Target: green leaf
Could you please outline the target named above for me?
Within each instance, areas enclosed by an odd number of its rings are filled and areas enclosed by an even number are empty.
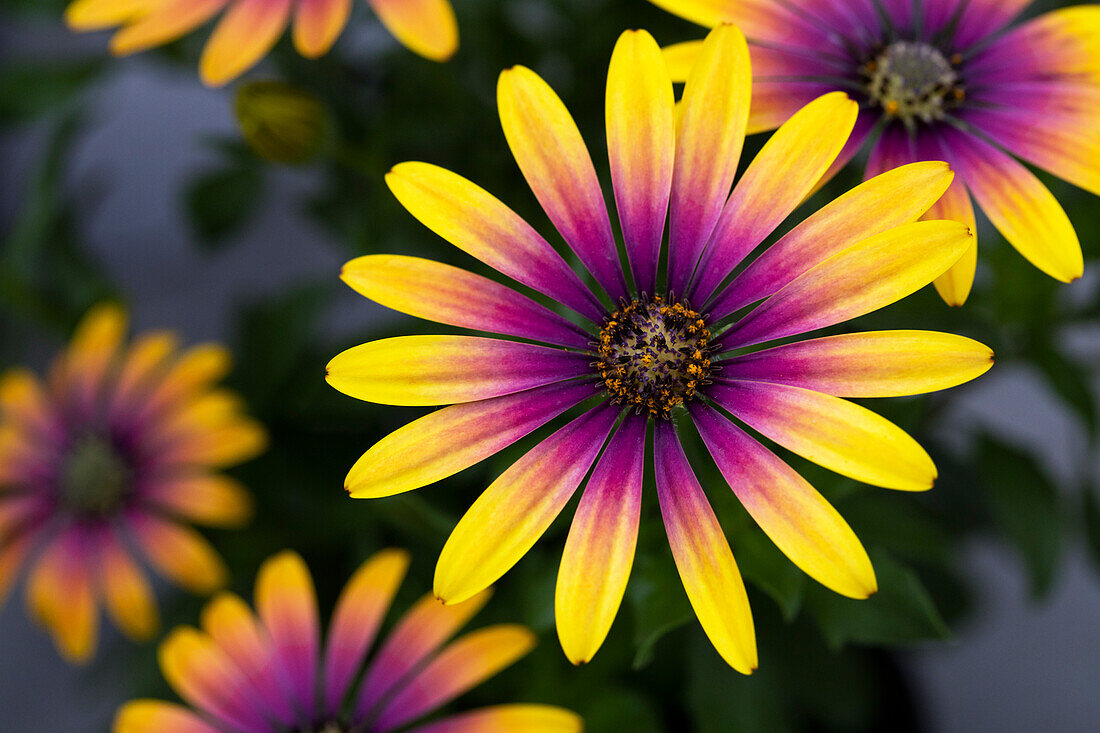
[[[880,546],[901,557],[947,564],[953,556],[954,548],[951,536],[915,495],[905,492],[888,492],[874,491],[849,497],[837,507],[865,546]]]
[[[821,587],[812,586],[807,589],[806,606],[814,615],[827,641],[832,648],[837,649],[850,642],[866,644],[898,644],[927,639],[942,639],[950,636],[950,632],[933,602],[930,595],[915,573],[883,552],[870,552],[879,586],[878,592],[865,600],[848,599]]]
[[[666,544],[664,552],[648,552],[639,547],[626,595],[633,612],[635,622],[634,637],[636,650],[633,665],[633,669],[639,669],[649,664],[654,657],[654,646],[664,635],[690,621],[694,615]]]
[[[701,733],[724,733],[731,730],[740,733],[780,733],[797,730],[798,713],[785,692],[782,670],[777,665],[763,666],[750,676],[743,675],[730,668],[717,653],[703,634],[699,633],[693,639],[687,651],[689,684],[686,695],[686,702],[695,724],[693,729]]]
[[[372,508],[374,514],[382,521],[402,533],[403,536],[421,541],[433,547],[440,547],[458,522],[456,518],[440,510],[420,496],[411,493],[408,493],[373,501]]]
[[[1034,597],[1041,597],[1050,591],[1060,551],[1060,523],[1058,513],[1058,496],[1054,487],[1032,458],[990,437],[981,440],[977,454],[981,477],[981,489],[994,523],[1022,558],[1030,578],[1031,592]]]
[[[1097,568],[1100,568],[1100,502],[1097,498],[1095,489],[1090,487],[1083,492],[1083,519],[1087,543]]]
[[[186,206],[195,231],[203,245],[211,249],[216,249],[225,245],[228,237],[238,231],[255,211],[262,198],[264,178],[258,164],[251,161],[238,160],[223,168],[204,174],[191,183],[186,193]]]
[[[586,731],[631,731],[631,733],[661,733],[663,729],[659,723],[659,715],[650,698],[636,691],[627,689],[611,689],[595,697],[583,711]]]
[[[1065,404],[1081,418],[1090,436],[1096,437],[1098,426],[1097,401],[1091,386],[1091,375],[1088,370],[1066,358],[1052,346],[1046,345],[1036,349],[1033,363],[1039,368],[1048,383],[1062,399]]]
[[[57,109],[67,104],[100,73],[104,66],[103,59],[85,59],[77,61],[72,60],[29,63],[8,63],[0,69],[0,125],[10,125],[24,122],[33,117],[44,112]]]
[[[239,364],[232,376],[234,384],[248,399],[251,406],[256,409],[279,406],[285,410],[287,401],[283,389],[306,357],[311,341],[317,331],[316,322],[325,305],[329,302],[334,293],[329,282],[302,285],[282,295],[278,299],[253,306],[247,309],[241,317],[237,352],[240,356]],[[314,367],[319,381],[323,373],[323,365],[319,364]]]

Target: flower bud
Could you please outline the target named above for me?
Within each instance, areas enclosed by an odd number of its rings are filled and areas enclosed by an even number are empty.
[[[244,139],[252,150],[261,157],[278,163],[291,164],[302,164],[316,156],[321,150],[327,130],[327,112],[322,103],[309,92],[279,81],[258,81],[242,84],[238,89],[235,102],[235,111]]]

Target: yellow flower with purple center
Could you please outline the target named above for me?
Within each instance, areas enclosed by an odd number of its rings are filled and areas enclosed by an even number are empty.
[[[500,283],[448,265],[406,256],[369,255],[346,264],[342,277],[351,287],[385,306],[429,320],[513,338],[432,335],[389,338],[346,350],[328,364],[328,382],[346,394],[376,403],[412,406],[450,405],[401,427],[368,450],[351,469],[345,484],[352,497],[384,497],[428,485],[479,462],[581,404],[594,402],[497,477],[463,517],[441,551],[434,592],[447,603],[460,603],[495,582],[530,549],[589,475],[561,559],[556,596],[557,629],[565,654],[575,663],[587,662],[601,645],[620,604],[633,560],[638,529],[647,431],[653,435],[657,494],[676,565],[703,628],[729,665],[747,673],[757,666],[751,611],[733,554],[684,453],[673,421],[695,426],[736,496],[777,546],[808,574],[839,593],[862,599],[877,589],[865,551],[844,520],[811,486],[757,439],[756,434],[841,474],[901,491],[929,489],[937,473],[927,453],[900,428],[846,398],[918,394],[966,382],[991,367],[991,350],[967,338],[925,331],[884,331],[830,336],[763,348],[765,344],[844,322],[905,297],[938,277],[972,245],[970,228],[953,221],[918,221],[952,183],[952,173],[944,162],[920,162],[881,174],[819,210],[750,262],[746,258],[798,207],[837,157],[856,123],[857,105],[842,93],[829,93],[807,104],[774,134],[730,193],[748,121],[751,80],[747,44],[737,28],[723,25],[709,34],[686,86],[678,113],[662,53],[649,33],[633,30],[622,35],[611,58],[606,97],[606,139],[627,264],[624,268],[588,148],[563,103],[537,74],[520,66],[502,73],[497,98],[504,133],[522,172],[551,221],[607,297],[602,299],[534,229],[492,195],[458,175],[425,163],[400,163],[386,178],[400,203],[429,228],[470,255],[571,312],[571,319]],[[666,263],[662,257],[666,214],[669,231]]]
[[[135,547],[161,575],[194,592],[208,594],[225,585],[228,571],[212,546],[186,522],[228,527],[241,525],[251,514],[251,499],[242,486],[215,471],[255,456],[267,441],[262,427],[244,415],[239,397],[213,385],[229,369],[229,355],[218,345],[200,345],[178,355],[176,338],[169,332],[147,332],[128,345],[124,342],[127,320],[121,308],[110,304],[93,308],[80,323],[67,350],[56,359],[45,381],[24,369],[12,369],[0,377],[0,600],[5,596],[23,565],[30,565],[26,599],[33,617],[50,631],[60,652],[73,661],[87,661],[95,651],[100,603],[123,632],[135,639],[147,639],[158,629],[158,613],[149,581],[131,549]]]
[[[383,733],[406,728],[516,662],[533,648],[536,637],[523,625],[501,624],[478,629],[447,643],[486,604],[491,592],[484,591],[460,604],[445,606],[430,594],[421,598],[399,621],[363,670],[382,623],[406,572],[410,559],[404,551],[389,549],[371,556],[350,579],[337,601],[323,646],[315,591],[309,569],[299,555],[288,551],[270,558],[260,569],[255,586],[255,614],[241,598],[226,591],[210,602],[202,613],[201,628],[179,627],[159,647],[159,664],[168,683],[193,709],[159,700],[135,700],[121,707],[115,719],[114,733]],[[435,719],[414,728],[415,733],[580,733],[583,726],[577,714],[554,706],[535,704],[504,704]]]
[[[111,52],[119,56],[132,54],[168,43],[186,35],[224,11],[205,47],[200,62],[200,76],[209,87],[224,85],[252,68],[273,48],[289,25],[294,46],[306,58],[317,58],[328,52],[348,23],[353,0],[73,0],[66,10],[65,19],[70,27],[79,31],[119,29],[110,42]],[[449,0],[367,0],[375,14],[395,38],[415,53],[435,61],[447,61],[459,47],[457,22]]]
[[[842,168],[869,140],[873,141],[866,169],[867,178],[914,160],[947,160],[959,177],[930,214],[974,224],[973,198],[1008,242],[1039,270],[1065,283],[1083,274],[1083,255],[1073,226],[1053,194],[1017,157],[1092,193],[1100,192],[1100,5],[1061,8],[1015,26],[1012,22],[1031,0],[650,0],[655,4],[705,27],[737,22],[750,40],[754,80],[749,132],[774,129],[808,101],[835,89],[849,92],[861,103],[855,131],[831,170]],[[963,305],[976,276],[976,244],[934,284],[949,305]],[[699,40],[670,46],[665,52],[673,78],[683,82],[703,44]]]

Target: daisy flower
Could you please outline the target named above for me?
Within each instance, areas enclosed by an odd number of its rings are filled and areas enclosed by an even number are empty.
[[[126,315],[114,304],[93,307],[80,323],[67,350],[58,357],[44,381],[25,369],[12,369],[0,377],[0,600],[5,596],[23,565],[30,565],[26,596],[31,615],[50,631],[60,652],[71,661],[84,662],[95,652],[100,602],[119,629],[134,639],[148,639],[158,628],[158,614],[149,581],[135,558],[135,549],[162,575],[193,592],[207,594],[224,585],[228,571],[211,545],[185,522],[237,527],[250,517],[251,499],[242,486],[215,471],[253,457],[265,446],[264,430],[243,414],[239,397],[213,385],[229,368],[229,356],[221,346],[201,345],[177,355],[176,337],[166,332],[150,332],[125,345]]]
[[[352,7],[352,0],[73,0],[66,10],[65,19],[69,27],[80,32],[119,28],[110,43],[111,53],[121,56],[143,51],[175,40],[189,33],[225,10],[205,46],[200,62],[200,76],[207,86],[221,86],[240,76],[260,61],[280,39],[288,25],[292,25],[293,44],[299,53],[308,58],[317,58],[327,53],[347,24]],[[367,0],[375,14],[395,38],[415,53],[435,61],[447,61],[459,47],[457,22],[449,0]]]
[[[730,21],[742,27],[751,43],[754,84],[749,133],[773,129],[808,101],[835,89],[851,93],[861,106],[855,131],[831,170],[838,170],[871,140],[867,177],[915,160],[947,160],[958,177],[930,215],[975,224],[973,199],[1010,244],[1039,270],[1066,283],[1083,274],[1083,255],[1073,226],[1052,193],[1017,157],[1096,194],[1100,190],[1100,5],[1058,9],[1018,25],[1012,22],[1030,0],[651,0],[654,4],[707,27]],[[974,280],[978,252],[975,245],[934,284],[946,303],[958,306],[966,301]],[[688,42],[669,47],[665,52],[673,78],[683,82],[703,42]]]
[[[821,96],[796,113],[767,143],[730,194],[748,119],[751,83],[747,45],[739,29],[723,25],[708,35],[676,113],[669,75],[656,42],[644,31],[627,31],[617,42],[607,75],[606,130],[614,195],[624,236],[624,269],[590,155],[564,104],[537,74],[521,66],[502,72],[498,88],[499,113],[512,154],[549,218],[608,298],[600,298],[536,231],[492,195],[454,173],[423,163],[402,163],[387,174],[388,185],[404,207],[441,237],[521,284],[574,312],[571,321],[514,289],[461,269],[413,257],[369,255],[346,264],[342,277],[353,289],[384,305],[421,318],[504,336],[409,336],[380,340],[347,350],[328,364],[329,384],[352,397],[390,405],[452,405],[414,421],[382,439],[353,465],[345,485],[353,497],[384,497],[428,485],[484,459],[581,403],[588,407],[497,477],[463,517],[444,546],[435,575],[435,593],[447,603],[461,602],[500,578],[537,541],[590,473],[566,542],[556,590],[556,626],[565,653],[575,664],[589,660],[605,638],[622,598],[635,551],[647,431],[652,434],[657,493],[674,560],[702,627],[730,666],[748,674],[757,664],[749,603],[731,549],[689,464],[676,430],[695,426],[739,500],[780,549],[808,574],[841,594],[863,598],[877,589],[871,563],[852,531],[825,499],[754,436],[759,435],[822,465],[867,483],[902,490],[928,489],[937,473],[919,444],[894,425],[845,398],[903,395],[937,390],[969,380],[989,369],[992,352],[970,339],[935,332],[885,331],[831,336],[760,349],[763,344],[839,323],[887,305],[923,287],[955,262],[973,241],[967,225],[949,221],[917,221],[950,185],[953,176],[944,162],[921,162],[879,175],[821,209],[744,267],[741,262],[804,200],[839,153],[856,122],[857,105],[840,92]],[[667,264],[660,256],[668,213]]]
[[[120,709],[114,722],[114,733],[347,733],[384,733],[408,726],[514,663],[533,648],[536,638],[527,628],[510,623],[478,629],[442,646],[482,608],[491,594],[485,590],[461,604],[445,606],[428,593],[402,617],[363,672],[364,663],[409,564],[407,552],[389,549],[370,557],[350,579],[337,601],[323,649],[315,591],[309,571],[301,557],[289,550],[268,559],[258,573],[255,590],[255,614],[239,596],[222,592],[204,608],[200,628],[178,627],[160,644],[159,661],[166,681],[195,712],[181,705],[155,700],[133,700]],[[434,720],[414,728],[416,733],[580,733],[581,719],[570,711],[546,705],[508,703]]]

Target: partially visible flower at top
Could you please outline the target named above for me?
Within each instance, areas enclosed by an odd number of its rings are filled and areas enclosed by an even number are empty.
[[[253,152],[262,157],[275,162],[292,165],[308,162],[320,152],[324,143],[328,121],[326,109],[318,98],[307,91],[280,81],[266,80],[241,84],[236,93],[234,109],[244,139]]]
[[[199,345],[177,356],[177,338],[166,332],[145,333],[128,346],[124,343],[127,318],[115,304],[94,307],[80,323],[67,350],[56,359],[44,382],[26,369],[13,369],[0,376],[0,600],[4,597],[24,564],[30,565],[26,591],[30,614],[50,631],[60,652],[71,661],[85,662],[95,651],[100,601],[120,629],[134,639],[149,639],[160,623],[149,582],[132,553],[134,546],[164,576],[196,593],[209,594],[225,584],[228,572],[213,547],[184,521],[229,528],[243,524],[251,514],[251,499],[243,487],[215,470],[249,459],[262,450],[267,439],[261,426],[244,415],[239,397],[213,385],[229,368],[229,356],[220,345]]]
[[[268,53],[291,23],[294,47],[305,57],[316,58],[328,52],[348,22],[353,0],[73,0],[65,12],[66,23],[77,32],[119,28],[110,43],[111,52],[120,56],[143,51],[176,40],[204,24],[224,9],[226,14],[217,24],[204,49],[200,63],[200,77],[209,86],[222,86],[250,69]],[[447,61],[458,49],[458,24],[449,0],[367,0],[376,15],[397,40],[419,55],[434,61]]]
[[[874,140],[866,171],[867,178],[908,162],[946,159],[958,178],[928,215],[975,224],[972,197],[1008,242],[1039,270],[1065,283],[1083,274],[1083,255],[1070,219],[1050,191],[1015,155],[1093,193],[1100,191],[1100,5],[1061,8],[1019,25],[1010,24],[1031,0],[651,0],[654,4],[709,28],[726,22],[738,24],[749,38],[755,82],[749,132],[774,129],[808,101],[835,89],[852,94],[862,107],[852,138],[831,169],[840,169],[870,140]],[[972,289],[977,259],[976,244],[934,284],[948,305],[963,305]],[[673,79],[684,81],[702,44],[701,40],[669,46],[665,53]]]
[[[348,262],[341,277],[360,293],[388,307],[429,320],[518,339],[434,335],[390,338],[351,348],[330,361],[327,379],[338,391],[375,403],[412,406],[451,405],[401,427],[368,450],[347,474],[346,487],[353,497],[385,497],[437,482],[493,454],[584,402],[597,402],[534,447],[495,480],[461,519],[441,552],[434,591],[448,603],[462,602],[497,580],[529,550],[567,504],[594,465],[566,542],[556,590],[556,625],[565,654],[575,663],[587,662],[598,651],[618,610],[633,560],[639,520],[646,432],[654,432],[657,493],[675,562],[700,623],[728,664],[747,674],[757,665],[752,616],[733,554],[684,453],[672,417],[695,427],[741,503],[782,551],[810,576],[843,595],[864,598],[877,589],[872,565],[854,533],[829,503],[750,431],[856,480],[900,490],[927,490],[937,474],[931,459],[909,435],[873,412],[841,397],[884,397],[935,391],[970,380],[991,367],[991,350],[963,336],[923,331],[852,332],[761,349],[761,345],[831,326],[886,306],[928,284],[956,261],[973,241],[967,225],[951,221],[917,221],[951,184],[952,173],[944,162],[922,162],[885,172],[823,207],[742,268],[743,261],[800,205],[842,149],[856,121],[857,105],[839,92],[808,103],[771,137],[730,194],[743,143],[751,89],[748,49],[739,29],[724,25],[709,34],[677,111],[665,62],[653,38],[645,31],[627,31],[614,48],[607,80],[606,127],[612,182],[624,239],[624,269],[589,151],[563,103],[542,79],[524,66],[502,72],[498,86],[498,111],[513,156],[548,216],[609,299],[602,300],[534,229],[492,195],[452,172],[424,163],[400,163],[386,181],[402,205],[430,229],[477,259],[575,313],[573,322],[505,285],[455,267],[413,257],[374,255]],[[661,262],[667,215],[667,268]]]
[[[200,629],[182,626],[171,633],[159,648],[160,667],[168,683],[195,710],[159,700],[135,700],[124,705],[116,716],[113,733],[383,733],[405,728],[513,664],[533,648],[536,638],[525,626],[504,623],[475,630],[443,646],[483,607],[491,594],[487,590],[458,605],[446,606],[427,593],[399,621],[364,670],[364,663],[408,567],[409,557],[403,550],[382,550],[364,562],[347,583],[336,604],[325,640],[321,635],[316,596],[309,569],[299,555],[286,551],[267,560],[257,575],[254,597],[256,615],[239,596],[223,592],[204,608]],[[507,704],[477,709],[421,724],[412,733],[578,733],[584,728],[580,717],[563,708],[536,704]]]

